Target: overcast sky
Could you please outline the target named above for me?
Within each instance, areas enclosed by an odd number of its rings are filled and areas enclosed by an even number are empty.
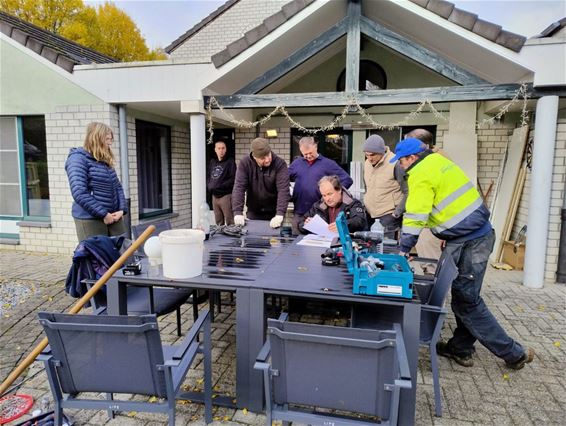
[[[205,17],[224,3],[224,1],[212,0],[118,0],[113,2],[131,16],[140,29],[149,47],[165,47]],[[566,0],[450,0],[459,8],[478,14],[481,19],[501,25],[506,30],[529,37],[538,34],[550,24],[566,16]],[[97,4],[101,1],[84,0],[88,4]]]

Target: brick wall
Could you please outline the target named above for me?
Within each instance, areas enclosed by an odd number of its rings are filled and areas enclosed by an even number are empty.
[[[241,0],[178,47],[171,54],[171,58],[194,59],[209,61],[212,55],[222,50],[230,43],[240,38],[249,30],[257,26],[266,18],[279,11],[281,7],[290,0]]]
[[[291,137],[291,128],[275,127],[269,126],[269,129],[276,129],[278,133],[277,138],[268,138],[271,147],[274,153],[285,160],[289,166],[290,162],[290,155],[291,147],[290,143]],[[235,141],[236,158],[236,162],[239,163],[240,159],[250,153],[251,141],[257,137],[255,129],[244,129],[236,128],[235,133],[236,143]],[[264,137],[265,134],[268,127],[261,127],[259,133],[260,137]]]
[[[478,180],[484,193],[488,191],[490,185],[493,181],[492,189],[486,201],[487,206],[490,207],[496,192],[496,186],[505,152],[505,147],[509,142],[514,129],[513,124],[501,123],[496,123],[492,125],[483,127],[477,130],[478,142]]]
[[[113,129],[115,137],[114,149],[117,160],[119,158],[118,125],[118,115],[115,107],[106,104],[98,105],[64,106],[58,107],[54,113],[45,114],[46,138],[48,154],[48,164],[51,218],[51,228],[42,228],[27,226],[20,226],[20,244],[11,248],[18,250],[65,254],[71,254],[76,246],[77,242],[74,223],[71,213],[72,199],[64,167],[70,148],[83,146],[86,127],[91,121],[102,121]],[[120,174],[118,162],[117,167],[118,176]]]
[[[556,278],[561,226],[560,219],[564,193],[564,183],[566,180],[566,119],[559,119],[557,128],[556,143],[554,154],[554,165],[551,190],[551,198],[549,224],[549,229],[545,268],[545,281],[554,282]],[[513,237],[517,235],[522,226],[527,224],[528,220],[529,203],[529,199],[531,191],[531,173],[529,170],[526,180],[513,229]],[[531,136],[534,135],[534,127],[531,130]]]
[[[171,128],[172,175],[173,207],[173,212],[179,215],[172,220],[173,227],[180,228],[191,228],[191,167],[189,123],[185,125],[176,125]],[[206,185],[203,181],[202,185]]]
[[[71,213],[72,198],[64,166],[70,148],[82,146],[87,126],[91,121],[99,121],[108,125],[113,129],[115,141],[113,147],[116,158],[116,172],[120,178],[118,111],[116,107],[107,104],[103,105],[57,107],[56,112],[45,115],[51,214],[50,228],[27,226],[20,226],[20,245],[3,245],[2,248],[26,251],[71,254],[77,244],[74,222]],[[176,215],[172,220],[173,227],[190,227],[191,223],[190,207],[191,201],[189,125],[178,121],[172,126],[170,120],[161,120],[171,127],[172,176],[173,210]],[[138,177],[136,143],[135,117],[128,113],[127,118],[129,169],[130,176],[131,218],[133,225],[139,223],[138,192]],[[157,116],[153,121],[159,123]]]

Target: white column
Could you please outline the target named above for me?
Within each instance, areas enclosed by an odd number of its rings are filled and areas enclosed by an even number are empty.
[[[119,131],[120,155],[121,181],[125,196],[126,200],[130,198],[130,182],[129,178],[128,145],[128,141],[126,113],[126,106],[122,104],[118,105],[119,119]]]
[[[199,222],[199,210],[200,206],[206,199],[206,149],[205,114],[190,114],[190,139],[191,161],[191,191],[192,221],[191,223],[193,228],[197,227]]]
[[[551,190],[557,122],[558,106],[559,100],[558,96],[544,96],[538,100],[536,111],[531,181],[531,190],[529,202],[529,214],[527,224],[527,237],[523,283],[526,287],[537,288],[543,288],[544,278],[551,197]]]

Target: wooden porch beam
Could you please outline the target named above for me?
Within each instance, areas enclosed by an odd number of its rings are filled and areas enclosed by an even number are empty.
[[[344,18],[325,32],[286,58],[274,67],[255,79],[247,85],[236,92],[238,94],[254,94],[259,92],[321,51],[346,34],[347,24],[347,18]]]
[[[360,57],[360,36],[361,0],[348,0],[347,19],[348,23],[347,34],[346,63],[345,92],[352,93],[358,91],[359,83]]]
[[[405,89],[397,89],[377,91],[365,91],[356,93],[356,98],[361,105],[385,105],[416,104],[427,99],[433,102],[450,102],[496,100],[507,100],[512,99],[520,88],[520,84],[504,84],[498,85],[484,84],[486,85],[436,87]],[[214,96],[221,106],[228,108],[273,108],[280,105],[287,107],[323,107],[344,106],[348,104],[352,95],[344,92],[321,92],[323,93],[278,94],[236,95]],[[560,87],[547,90],[533,89],[532,84],[528,83],[527,88],[529,99],[537,99],[543,96],[552,95],[566,97],[566,87]],[[211,96],[205,96],[205,106],[209,101]]]
[[[361,32],[377,42],[413,60],[423,66],[461,85],[467,85],[484,84],[488,82],[449,61],[432,51],[422,46],[416,44],[410,40],[365,17],[360,17],[360,26]]]

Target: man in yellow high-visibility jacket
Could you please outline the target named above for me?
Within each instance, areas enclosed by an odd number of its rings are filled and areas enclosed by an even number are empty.
[[[427,227],[439,238],[445,241],[443,256],[451,256],[458,268],[458,275],[451,286],[452,308],[456,318],[457,326],[451,339],[446,342],[442,341],[437,344],[437,354],[451,358],[459,364],[468,367],[473,365],[474,344],[477,340],[497,356],[503,359],[509,368],[520,369],[533,360],[534,352],[531,348],[525,349],[508,335],[488,309],[480,294],[481,288],[489,257],[493,249],[495,235],[489,220],[489,213],[475,187],[462,170],[450,160],[429,150],[419,139],[409,138],[398,142],[393,161],[398,161],[406,173],[409,188],[400,243],[401,254],[406,255],[415,244],[421,231]]]

